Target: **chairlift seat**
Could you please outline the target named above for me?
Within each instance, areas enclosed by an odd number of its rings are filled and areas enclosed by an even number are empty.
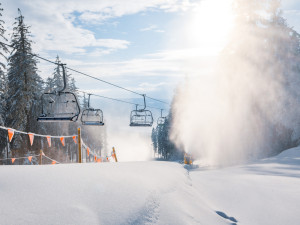
[[[83,110],[81,117],[82,126],[83,125],[99,126],[103,126],[104,125],[103,118],[103,113],[101,109],[100,109],[86,108],[88,109]]]
[[[157,121],[157,125],[160,126],[164,124],[166,120],[166,117],[159,117]]]
[[[134,110],[131,112],[130,119],[130,126],[143,127],[151,127],[153,123],[153,117],[151,111],[147,110]]]
[[[133,126],[138,127],[151,127],[152,125],[153,124],[139,123],[132,122],[131,121],[130,126],[135,127]]]
[[[99,126],[104,126],[104,124],[105,123],[101,122],[87,121],[86,122],[82,122],[82,125],[86,125]]]
[[[51,93],[44,93],[42,96],[42,114],[39,116],[37,120],[41,122],[51,122],[68,121],[73,122],[77,121],[78,117],[80,113],[80,109],[79,104],[77,98],[75,94],[71,92],[55,92]]]
[[[71,117],[58,117],[60,118],[54,117],[42,117],[42,116],[38,118],[38,121],[45,122],[61,121],[73,121],[73,118]]]

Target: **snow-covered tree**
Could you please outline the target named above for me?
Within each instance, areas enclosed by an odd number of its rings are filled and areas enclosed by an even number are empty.
[[[82,104],[81,105],[82,109],[84,109],[88,108],[88,96],[86,96],[85,92],[82,99]]]
[[[0,44],[0,94],[0,125],[4,125],[5,115],[6,100],[7,94],[7,82],[6,73],[5,75],[6,69],[7,59],[6,55],[8,51],[7,46],[1,43]],[[8,40],[5,36],[4,22],[1,18],[2,16],[3,8],[1,8],[1,2],[0,5],[0,41],[3,42]],[[2,147],[0,150],[0,156],[6,145],[6,139],[4,138],[0,138],[0,143]],[[6,134],[4,130],[0,131],[2,137],[5,137]]]
[[[153,149],[154,153],[157,153],[157,132],[155,128],[153,126],[152,130],[151,137]]]
[[[152,129],[152,133],[151,137],[154,151],[155,153],[157,152],[159,156],[163,157],[163,159],[168,160],[182,160],[183,158],[183,149],[180,149],[177,147],[175,145],[170,139],[170,133],[172,121],[172,113],[170,112],[168,117],[166,118],[164,123],[159,125],[157,125],[157,127]]]
[[[7,105],[6,115],[7,115],[5,122],[6,126],[21,130],[28,132],[36,132],[39,126],[36,119],[40,112],[40,98],[42,91],[42,81],[37,72],[37,61],[32,52],[31,44],[32,44],[29,28],[24,22],[24,18],[22,15],[20,10],[18,10],[19,14],[14,25],[11,43],[12,48],[14,49],[8,59],[8,71],[7,76],[8,80],[7,84],[8,88]],[[18,135],[14,140],[15,147],[20,148],[22,143],[28,143],[28,137],[25,137],[22,141],[21,136]]]
[[[6,55],[8,51],[7,46],[2,43],[0,43],[0,58],[1,56],[0,63],[0,125],[3,125],[4,123],[4,110],[6,103],[5,98],[6,100],[7,81],[5,74],[7,59]],[[3,35],[5,35],[4,22],[2,19],[0,19],[0,36],[1,42],[6,41],[7,41],[7,38]],[[0,8],[0,18],[2,17],[2,13],[3,9],[4,8]],[[1,3],[0,2],[0,7],[1,7]]]
[[[54,68],[54,72],[52,73],[52,77],[50,77],[47,79],[45,91],[50,92],[61,90],[63,87],[64,82],[63,79],[63,74],[62,69],[60,65],[58,65]],[[72,92],[77,95],[78,90],[75,79],[73,78],[71,72],[70,74],[67,68],[65,68],[66,76],[66,83],[67,85],[66,90]],[[57,56],[55,62],[56,63],[58,64],[62,63],[59,57],[60,56]]]

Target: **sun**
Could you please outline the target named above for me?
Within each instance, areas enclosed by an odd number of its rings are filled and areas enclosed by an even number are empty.
[[[232,8],[232,0],[203,0],[194,8],[191,14],[186,26],[186,38],[190,46],[192,46],[196,49],[200,50],[204,55],[215,55],[219,53],[224,47],[227,43],[228,37],[233,26],[233,20],[234,18]]]

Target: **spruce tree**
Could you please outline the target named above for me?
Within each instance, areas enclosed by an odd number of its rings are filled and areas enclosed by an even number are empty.
[[[81,103],[82,109],[84,109],[88,108],[88,98],[84,92],[82,103],[82,105]]]
[[[7,59],[6,55],[8,51],[7,46],[1,43],[0,44],[0,58],[1,56],[0,63],[0,125],[4,125],[5,115],[6,100],[7,94],[7,81],[5,71],[6,73],[6,67]],[[3,130],[0,131],[1,136],[0,141],[1,148],[0,149],[0,157],[2,152],[3,156],[4,154],[7,142],[6,139],[6,132]],[[4,22],[1,18],[0,21],[0,41],[3,42],[7,41],[6,37],[5,36]],[[2,14],[3,8],[0,7],[0,17],[2,17]],[[0,5],[1,7],[1,2]]]
[[[0,44],[0,54],[1,58],[0,63],[0,125],[4,125],[4,121],[5,113],[4,111],[6,103],[6,96],[7,84],[7,80],[5,74],[7,58],[6,55],[8,52],[7,46],[2,43],[1,42],[6,41],[7,41],[7,38],[3,35],[5,35],[4,22],[1,18],[0,20]],[[0,8],[0,17],[2,17],[2,14],[3,8]],[[1,2],[0,5],[1,7]]]
[[[152,143],[154,154],[157,153],[157,132],[155,128],[153,126],[151,136]]]
[[[42,91],[42,81],[37,72],[37,61],[32,52],[31,44],[32,44],[29,28],[24,22],[24,18],[22,15],[20,10],[18,9],[19,14],[14,25],[11,43],[12,48],[14,49],[8,59],[8,71],[7,75],[8,79],[8,87],[7,108],[6,113],[7,117],[5,121],[6,126],[27,132],[37,132],[39,125],[36,120],[40,112],[40,98]],[[21,138],[18,134],[14,140],[15,140],[14,144],[16,148],[20,148],[23,143],[27,143],[27,147],[29,147],[28,137]]]

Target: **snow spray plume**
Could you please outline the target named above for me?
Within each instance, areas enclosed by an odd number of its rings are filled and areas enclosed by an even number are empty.
[[[246,160],[272,155],[298,144],[300,133],[299,128],[300,74],[300,59],[299,36],[293,29],[288,26],[282,17],[278,8],[278,1],[257,1],[235,0],[233,4],[235,15],[235,23],[227,45],[218,57],[218,62],[213,73],[207,74],[198,74],[197,78],[188,78],[178,89],[173,101],[172,110],[174,122],[172,126],[171,138],[178,146],[200,158],[209,164],[224,165],[239,163]]]
[[[111,153],[112,147],[115,147],[117,153],[118,161],[144,161],[150,159],[152,151],[151,150],[151,140],[150,136],[151,128],[143,128],[139,127],[135,128],[129,126],[129,118],[132,108],[126,104],[112,103],[110,101],[104,102],[99,99],[99,104],[101,101],[101,107],[104,113],[105,127],[107,135],[107,152],[108,156]],[[95,103],[96,107],[98,105]]]

